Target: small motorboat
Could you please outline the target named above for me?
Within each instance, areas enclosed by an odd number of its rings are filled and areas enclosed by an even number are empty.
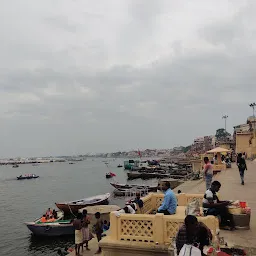
[[[116,167],[119,168],[124,167],[120,164]]]
[[[144,185],[138,184],[124,184],[114,183],[110,183],[113,187],[119,190],[125,190],[129,189],[136,188],[140,190],[144,189],[149,191],[150,192],[156,192],[158,188],[158,186],[157,185],[153,186]]]
[[[106,173],[106,178],[109,179],[107,178],[112,178],[113,177],[110,173]]]
[[[107,173],[106,174],[106,178],[111,178],[116,176],[117,175],[111,172]]]
[[[66,202],[55,203],[57,207],[65,213],[77,213],[79,209],[83,208],[87,206],[100,205],[104,205],[108,204],[108,200],[110,196],[110,193],[106,193],[106,194],[94,196],[95,197],[91,197],[78,200]]]
[[[18,168],[19,166],[20,165],[16,164],[11,167],[13,168]]]
[[[24,175],[26,176],[21,175],[17,177],[17,180],[31,179],[35,179],[40,177],[39,176],[34,174],[30,175]]]
[[[70,235],[74,235],[75,232],[72,221],[74,221],[70,219],[68,220],[64,220],[64,213],[58,210],[57,214],[58,218],[53,222],[41,222],[41,218],[38,219],[33,222],[26,222],[25,224],[27,227],[34,235],[39,236],[52,236],[50,237],[57,236]]]
[[[73,162],[69,162],[70,165],[75,163],[73,163]]]

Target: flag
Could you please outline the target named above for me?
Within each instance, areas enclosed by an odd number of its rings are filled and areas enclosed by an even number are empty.
[[[139,149],[138,150],[138,154],[141,159],[141,153]]]
[[[110,175],[113,177],[117,175],[115,174],[111,172],[110,171]]]

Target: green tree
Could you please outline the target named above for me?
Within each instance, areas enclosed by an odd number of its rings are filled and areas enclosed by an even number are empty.
[[[183,147],[183,153],[187,153],[191,148],[191,145],[190,145],[186,147]]]
[[[231,136],[231,134],[227,132],[224,128],[220,128],[216,130],[216,135],[215,135],[217,139],[217,140],[224,139],[229,136]]]

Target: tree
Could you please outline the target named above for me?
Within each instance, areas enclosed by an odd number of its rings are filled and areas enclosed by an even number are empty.
[[[229,136],[231,136],[231,134],[227,132],[224,128],[220,128],[216,130],[216,135],[215,135],[218,141],[219,140],[224,139],[228,137]]]
[[[183,147],[183,153],[187,153],[191,148],[193,146],[190,145],[186,147]]]

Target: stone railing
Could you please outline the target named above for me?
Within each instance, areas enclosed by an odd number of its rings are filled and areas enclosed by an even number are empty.
[[[204,195],[200,194],[177,194],[178,204],[177,214],[171,215],[164,215],[159,213],[155,214],[150,214],[160,206],[165,195],[161,193],[149,193],[146,197],[142,198],[144,205],[142,209],[139,209],[137,214],[122,214],[118,216],[113,212],[110,215],[110,230],[109,235],[100,242],[105,256],[152,255],[174,255],[174,250],[172,244],[180,227],[184,222],[186,205],[194,199],[196,198],[202,201]],[[217,219],[213,216],[207,216],[205,217],[198,217],[198,221],[203,222],[212,232],[214,237],[219,227]]]
[[[138,210],[138,213],[148,214],[154,212],[152,211],[156,211],[162,203],[162,202],[164,198],[164,194],[162,193],[149,193],[148,195],[142,198],[144,204],[143,208]],[[201,202],[199,203],[202,204],[203,196],[203,194],[188,194],[182,193],[180,194],[176,194],[178,205],[179,206],[187,206],[192,200],[197,199]]]
[[[114,213],[110,213],[110,222],[111,224],[110,233],[108,237],[110,240],[117,241],[135,242],[140,243],[165,245],[169,245],[175,238],[180,227],[184,222],[184,216],[174,215],[165,215],[158,213],[154,215],[146,214],[121,214],[118,218]],[[215,218],[214,216],[208,216],[206,217],[198,217],[198,221],[202,222],[209,227],[208,228],[212,230],[213,235],[215,235],[217,228]]]

